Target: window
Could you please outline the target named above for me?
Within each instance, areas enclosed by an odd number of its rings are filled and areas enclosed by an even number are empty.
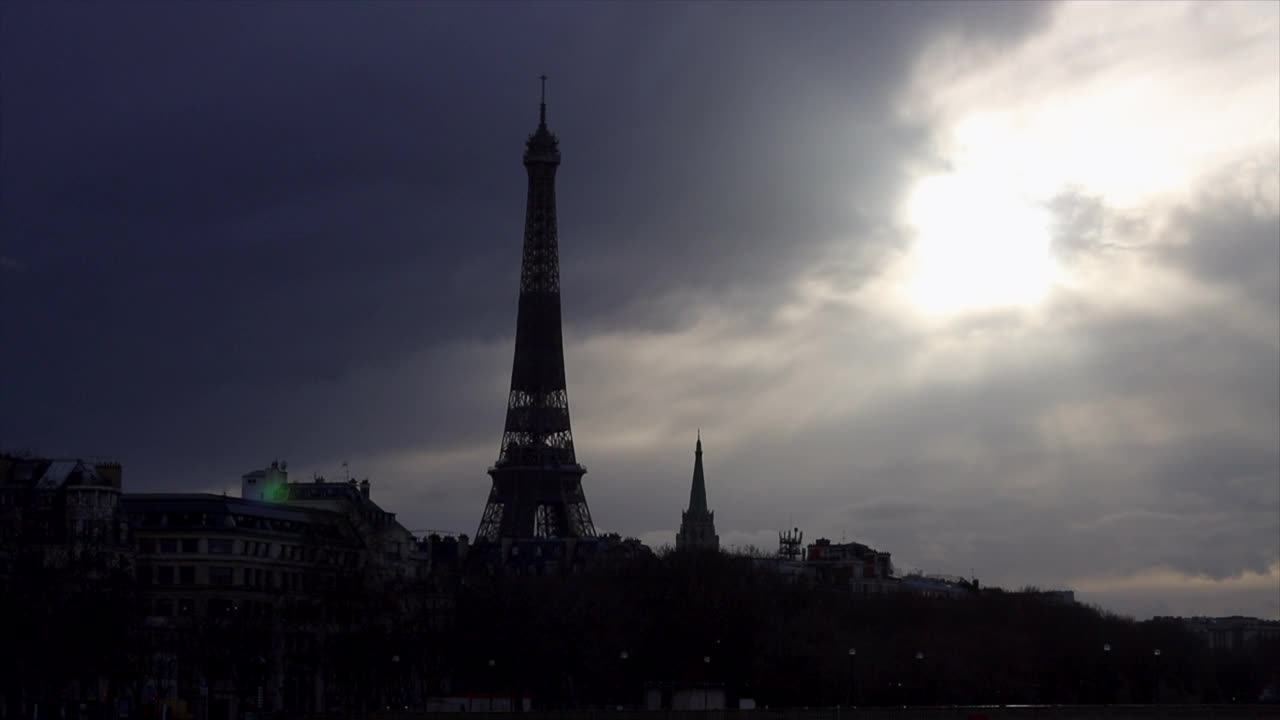
[[[177,602],[177,614],[182,617],[189,617],[194,615],[194,601],[190,598],[180,598]]]
[[[169,598],[158,598],[155,603],[155,615],[165,617],[173,616],[173,600]]]
[[[178,550],[178,544],[176,539],[170,538],[159,539],[159,549],[161,553],[176,553]]]
[[[262,557],[269,557],[270,555],[271,543],[259,543],[259,550],[258,555]]]
[[[170,566],[160,566],[158,569],[158,584],[163,585],[172,585],[174,582],[174,567]]]
[[[139,540],[139,551],[142,553],[154,553],[156,550],[156,544],[154,538],[144,538]]]
[[[151,585],[153,581],[153,568],[149,566],[141,566],[137,568],[137,577],[139,585]]]
[[[233,569],[229,567],[222,567],[217,566],[209,568],[209,584],[219,586],[229,586],[233,584]]]
[[[194,566],[183,566],[179,568],[179,584],[186,585],[190,585],[195,583],[194,570]]]
[[[209,554],[231,554],[233,551],[233,541],[228,539],[209,539],[207,542]]]
[[[181,540],[182,546],[182,553],[199,553],[199,540],[195,538],[185,538]]]

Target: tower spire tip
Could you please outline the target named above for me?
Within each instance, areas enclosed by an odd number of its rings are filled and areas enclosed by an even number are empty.
[[[545,92],[547,76],[543,74],[539,76],[541,83],[540,106],[540,125],[545,126],[546,122],[546,111]]]

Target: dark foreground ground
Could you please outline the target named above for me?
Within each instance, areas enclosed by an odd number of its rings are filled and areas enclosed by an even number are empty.
[[[370,716],[368,720],[507,720],[676,720],[870,720],[878,718],[937,720],[1082,720],[1132,718],[1174,718],[1186,720],[1217,718],[1280,718],[1280,705],[1111,705],[1104,706],[948,707],[858,708],[720,710],[700,711],[603,711],[504,713],[471,713],[381,714]]]

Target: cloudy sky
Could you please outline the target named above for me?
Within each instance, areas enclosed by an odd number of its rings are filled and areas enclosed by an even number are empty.
[[[695,429],[702,428],[709,494],[723,543],[773,549],[781,527],[888,549],[899,568],[968,575],[996,584],[1071,587],[1084,599],[1127,614],[1280,614],[1280,3],[679,5],[209,4],[99,6],[9,2],[0,7],[0,327],[0,449],[121,459],[130,491],[236,489],[240,473],[286,458],[295,477],[338,474],[344,460],[409,527],[475,532],[498,450],[512,353],[524,203],[523,141],[537,122],[537,74],[549,74],[549,119],[564,152],[558,187],[569,392],[588,499],[599,528],[670,543],[687,499]]]

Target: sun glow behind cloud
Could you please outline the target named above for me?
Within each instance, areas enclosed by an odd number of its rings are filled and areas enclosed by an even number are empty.
[[[1019,196],[1013,179],[979,168],[925,178],[916,185],[908,202],[907,218],[917,234],[911,258],[912,270],[908,294],[919,307],[933,314],[1008,306],[1028,306],[1046,297],[1055,271],[1050,252],[1049,215],[1034,199]]]
[[[1057,284],[1079,285],[1069,270],[1056,263],[1050,245],[1050,203],[1068,189],[1101,198],[1109,208],[1145,212],[1187,202],[1205,177],[1245,157],[1280,153],[1280,112],[1273,80],[1280,56],[1280,5],[1251,3],[1159,4],[1070,3],[1059,8],[1050,28],[1003,58],[980,57],[965,51],[962,43],[943,40],[920,62],[915,87],[903,98],[902,115],[935,123],[937,160],[945,169],[922,172],[902,204],[898,218],[914,242],[890,272],[897,303],[927,317],[942,318],[991,309],[1026,309],[1044,299]]]

